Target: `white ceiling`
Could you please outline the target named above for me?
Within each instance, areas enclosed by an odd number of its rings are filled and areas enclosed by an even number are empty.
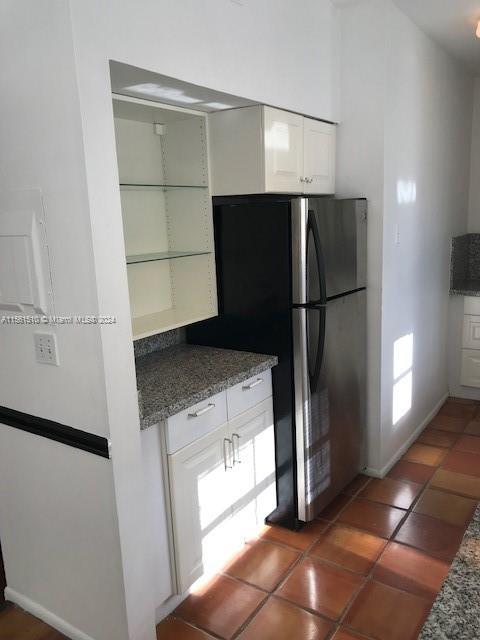
[[[463,64],[476,76],[480,76],[480,39],[476,38],[475,33],[477,23],[480,18],[480,0],[394,0],[395,4],[440,45],[447,50],[459,61]]]

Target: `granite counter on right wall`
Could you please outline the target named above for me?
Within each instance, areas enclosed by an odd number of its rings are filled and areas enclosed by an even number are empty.
[[[450,293],[453,294],[471,296],[480,296],[480,234],[474,233],[469,233],[452,239],[451,261],[450,284]]]

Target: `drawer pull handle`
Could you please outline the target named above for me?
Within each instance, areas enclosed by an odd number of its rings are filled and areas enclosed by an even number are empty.
[[[215,404],[210,402],[207,406],[193,413],[189,413],[187,417],[193,418],[200,417],[214,408],[215,408]]]
[[[240,440],[241,436],[237,433],[233,433],[232,436],[233,459],[233,465],[238,464],[242,462],[240,458]],[[235,438],[237,444],[235,449]],[[237,458],[236,455],[236,451],[237,453]]]
[[[233,456],[233,463],[234,461],[234,449],[232,440],[228,438],[224,438],[223,443],[223,450],[225,470],[231,469],[233,465],[230,462]],[[227,445],[230,452],[231,453],[227,453]]]
[[[262,383],[263,383],[264,380],[262,378],[258,378],[255,381],[247,385],[242,386],[242,389],[245,390],[249,390],[257,386]]]

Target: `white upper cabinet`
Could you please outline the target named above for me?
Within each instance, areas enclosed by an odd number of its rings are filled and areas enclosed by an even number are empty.
[[[213,195],[236,195],[256,193],[300,193],[333,194],[335,189],[335,126],[310,118],[271,107],[258,105],[209,114],[209,134],[211,177]]]
[[[309,118],[303,118],[303,153],[304,160],[303,171],[306,182],[304,192],[307,193],[334,193],[335,189],[335,170],[336,130],[335,126]]]
[[[303,174],[303,117],[299,115],[272,108],[265,107],[263,120],[265,164],[265,191],[270,192],[295,192],[300,190]]]

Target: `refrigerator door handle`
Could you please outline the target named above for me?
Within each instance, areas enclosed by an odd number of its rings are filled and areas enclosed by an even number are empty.
[[[311,419],[310,402],[310,385],[308,365],[307,312],[306,308],[296,308],[292,310],[293,318],[294,371],[295,422],[295,433],[297,472],[297,486],[298,516],[299,520],[306,521],[307,516],[306,493],[306,488],[305,450],[307,445],[306,436],[310,430]]]
[[[326,307],[320,308],[319,306],[318,311],[320,315],[319,320],[318,336],[317,339],[318,341],[316,345],[316,357],[314,369],[310,374],[311,388],[316,389],[322,367],[324,351],[326,320]],[[307,349],[312,346],[307,344]]]
[[[294,304],[307,304],[307,240],[308,218],[307,200],[304,198],[293,199],[291,206],[291,231],[292,253],[292,298]]]
[[[307,232],[307,251],[308,249],[308,234],[312,234],[316,260],[315,261],[317,272],[316,277],[318,278],[319,294],[319,300],[314,300],[308,299],[309,293],[307,290],[307,302],[311,304],[323,304],[326,300],[326,291],[325,270],[325,266],[322,248],[320,235],[316,218],[315,213],[312,209],[308,209]],[[307,272],[307,280],[306,285],[308,289],[308,269]],[[309,259],[307,255],[305,259]]]

